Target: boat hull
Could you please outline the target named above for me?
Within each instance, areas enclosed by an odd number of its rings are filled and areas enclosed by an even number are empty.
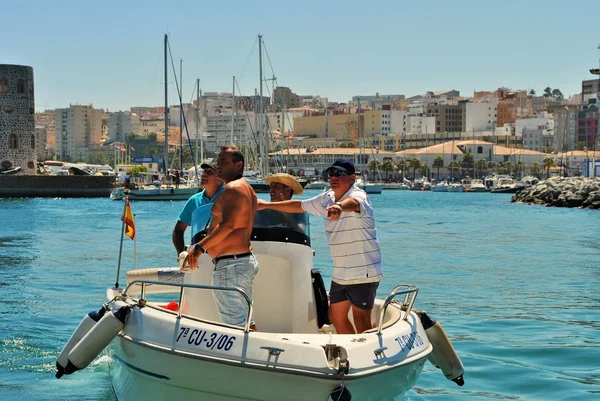
[[[327,400],[330,393],[342,383],[341,377],[332,375],[326,378],[313,377],[293,372],[281,373],[267,367],[240,363],[225,363],[215,360],[199,359],[191,355],[177,355],[166,349],[162,350],[140,344],[120,336],[112,342],[114,344],[110,371],[113,388],[118,400],[167,400],[171,401],[201,399],[216,401],[250,400],[273,401],[300,401]],[[388,401],[404,393],[414,385],[422,370],[427,358],[425,356],[410,363],[394,367],[377,374],[354,378],[346,377],[343,381],[353,399],[365,401]]]
[[[142,201],[179,200],[187,200],[199,191],[199,188],[194,187],[176,188],[170,187],[172,188],[162,188],[134,190],[125,191],[123,188],[117,188],[111,192],[110,198],[114,200],[121,200],[127,195],[128,200]]]

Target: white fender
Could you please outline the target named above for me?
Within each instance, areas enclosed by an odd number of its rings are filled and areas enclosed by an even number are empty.
[[[456,383],[460,386],[464,385],[464,367],[460,359],[445,332],[440,323],[432,319],[423,311],[418,313],[429,340],[433,347],[433,351],[428,356],[429,361],[435,366],[441,369],[446,378]]]
[[[130,311],[131,306],[123,306],[115,312],[108,312],[102,318],[79,342],[68,354],[68,362],[64,369],[67,374],[73,373],[74,371],[82,369],[88,366],[124,327],[126,319]]]
[[[104,315],[106,311],[106,305],[103,305],[99,311],[94,311],[89,313],[84,317],[63,348],[56,361],[56,367],[57,369],[56,378],[61,378],[64,373],[70,374],[64,371],[68,363],[68,357],[69,353],[80,341],[94,326]]]

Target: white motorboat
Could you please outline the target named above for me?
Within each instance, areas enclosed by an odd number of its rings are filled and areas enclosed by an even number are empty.
[[[465,192],[487,192],[487,189],[483,182],[483,181],[484,180],[467,177],[461,181],[465,190]]]
[[[450,183],[448,186],[448,192],[464,192],[465,190],[462,184],[456,183]]]
[[[130,282],[126,288],[108,288],[101,318],[94,312],[85,317],[57,359],[58,377],[87,366],[109,342],[112,357],[110,373],[115,396],[120,400],[270,400],[343,400],[380,401],[394,399],[415,385],[427,358],[442,369],[447,378],[463,385],[463,367],[441,326],[413,308],[419,289],[409,285],[397,285],[385,299],[377,299],[371,317],[373,329],[360,334],[336,334],[334,327],[327,324],[327,297],[319,273],[313,270],[307,214],[292,215],[266,210],[258,212],[252,236],[253,251],[259,262],[259,271],[254,281],[254,302],[241,289],[211,286],[213,265],[207,255],[201,255],[198,269],[186,272],[182,280],[176,269],[143,269],[127,275]],[[236,291],[248,301],[248,320],[244,328],[221,323],[213,299],[213,291]],[[250,318],[255,319],[259,332],[249,330]],[[173,292],[177,298],[165,297],[164,292]],[[168,299],[179,299],[166,305]]]
[[[324,190],[328,183],[325,182],[321,180],[317,180],[315,181],[310,181],[305,187],[305,189],[311,189]]]
[[[201,189],[197,186],[180,185],[177,189],[175,186],[155,185],[146,185],[137,189],[116,188],[111,192],[110,197],[113,200],[122,200],[126,195],[129,200],[134,200],[138,201],[143,200],[147,201],[168,200],[187,200]]]
[[[431,187],[431,191],[434,192],[448,192],[448,188],[449,188],[448,184],[444,182],[441,182],[432,186]]]

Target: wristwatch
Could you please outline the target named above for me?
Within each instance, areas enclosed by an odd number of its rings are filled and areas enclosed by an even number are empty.
[[[199,250],[201,254],[205,253],[206,252],[204,248],[200,245],[198,244],[200,243],[196,243],[195,245],[194,243],[194,253],[196,253],[196,250]]]
[[[341,208],[340,209],[344,210],[343,209],[342,203],[338,201],[339,202],[335,202],[335,205],[337,205]]]

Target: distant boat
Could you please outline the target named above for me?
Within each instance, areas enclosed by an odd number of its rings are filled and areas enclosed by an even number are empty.
[[[441,182],[432,186],[431,187],[431,191],[434,192],[448,192],[449,186],[445,182]]]

